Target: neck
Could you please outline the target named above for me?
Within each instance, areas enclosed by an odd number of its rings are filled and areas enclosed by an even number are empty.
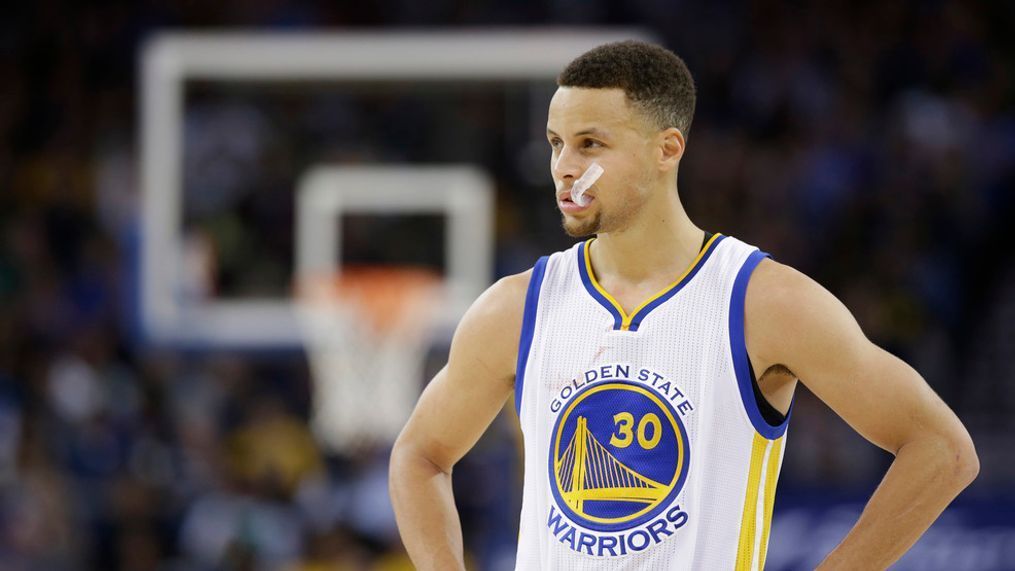
[[[657,278],[670,279],[687,268],[698,254],[704,234],[688,217],[675,190],[655,193],[660,199],[646,203],[634,220],[622,230],[598,234],[590,253],[597,275],[628,281],[640,282]]]

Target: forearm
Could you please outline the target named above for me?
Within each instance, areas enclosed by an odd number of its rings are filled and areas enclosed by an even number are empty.
[[[426,459],[396,447],[392,455],[389,476],[389,487],[398,526],[405,547],[416,568],[422,570],[464,570],[463,544],[461,526],[453,495],[451,476]]]
[[[818,568],[822,570],[843,569],[884,569],[900,558],[930,526],[958,493],[970,483],[978,471],[978,464],[972,447],[950,445],[939,440],[928,440],[908,444],[900,449],[895,459],[878,488],[870,499],[857,523],[838,546],[830,553]]]

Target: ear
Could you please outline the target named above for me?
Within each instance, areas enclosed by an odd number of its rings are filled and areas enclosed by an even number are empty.
[[[678,128],[672,127],[659,132],[659,148],[661,152],[659,166],[660,170],[664,171],[675,170],[685,150],[685,139],[683,134]]]

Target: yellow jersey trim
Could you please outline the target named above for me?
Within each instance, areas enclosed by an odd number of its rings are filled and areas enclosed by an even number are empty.
[[[756,433],[753,439],[749,472],[742,517],[735,566],[736,571],[747,571],[764,568],[774,502],[776,484],[778,477],[784,436],[772,441]]]
[[[709,239],[693,261],[678,278],[661,290],[641,303],[631,312],[627,313],[619,302],[601,286],[597,279],[591,263],[590,251],[592,243],[596,238],[591,238],[586,241],[584,249],[584,262],[589,279],[594,288],[607,300],[611,303],[621,316],[621,330],[629,330],[634,319],[643,309],[681,285],[683,281],[702,261],[711,250],[714,243],[722,237],[721,233],[716,233]]]

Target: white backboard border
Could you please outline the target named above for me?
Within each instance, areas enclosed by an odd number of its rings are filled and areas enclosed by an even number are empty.
[[[529,82],[551,85],[557,73],[574,57],[600,44],[625,39],[652,39],[637,29],[600,28],[502,29],[484,28],[411,32],[273,33],[173,33],[157,36],[146,44],[141,57],[141,241],[139,315],[146,342],[212,348],[299,348],[302,340],[293,299],[188,301],[180,292],[182,287],[183,124],[185,84],[190,81],[437,81]],[[480,268],[490,280],[492,267],[488,261]]]

